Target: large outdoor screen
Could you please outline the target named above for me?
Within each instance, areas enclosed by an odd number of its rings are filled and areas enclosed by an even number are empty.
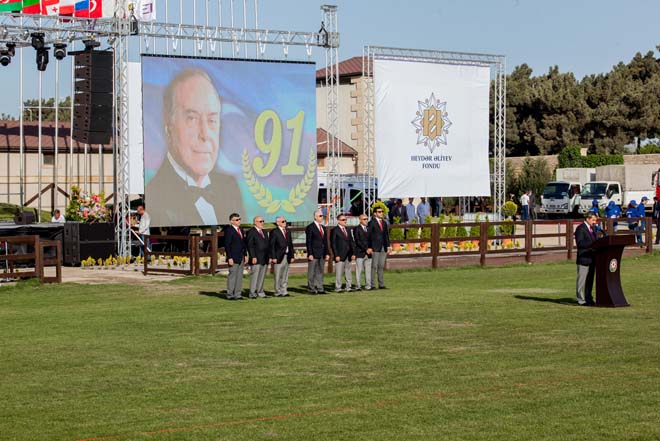
[[[145,202],[153,226],[187,226],[227,224],[230,213],[241,214],[243,222],[249,222],[258,214],[270,221],[281,215],[289,221],[309,219],[316,206],[316,160],[315,67],[314,63],[294,63],[150,56],[142,56]]]

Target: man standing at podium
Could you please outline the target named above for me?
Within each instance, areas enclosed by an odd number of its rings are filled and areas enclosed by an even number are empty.
[[[577,256],[576,260],[577,266],[577,272],[576,295],[577,301],[580,306],[594,306],[595,304],[592,295],[593,284],[595,272],[595,259],[594,252],[591,248],[596,240],[596,230],[595,225],[598,219],[597,215],[592,212],[588,212],[583,223],[578,226],[575,231],[575,238],[577,246]]]

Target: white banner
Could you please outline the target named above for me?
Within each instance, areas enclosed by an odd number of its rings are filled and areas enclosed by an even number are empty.
[[[375,98],[375,142],[379,197],[490,196],[490,183],[488,153],[489,135],[489,100],[490,66],[459,65],[375,59],[374,64]]]
[[[155,0],[139,0],[136,7],[135,12],[136,17],[140,21],[156,21],[156,4]]]
[[[144,167],[143,144],[143,130],[142,93],[141,86],[142,82],[141,67],[141,63],[137,62],[128,62],[128,119],[130,123],[128,127],[129,155],[129,186],[131,194],[144,194]]]

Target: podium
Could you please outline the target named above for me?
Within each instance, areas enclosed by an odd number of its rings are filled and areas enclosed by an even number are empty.
[[[631,235],[612,235],[603,237],[593,243],[592,248],[594,251],[596,262],[596,306],[603,307],[616,307],[629,306],[622,290],[620,276],[621,257],[625,246],[635,244],[635,236]]]

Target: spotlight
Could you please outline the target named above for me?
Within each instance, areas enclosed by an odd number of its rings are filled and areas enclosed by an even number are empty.
[[[30,34],[28,30],[24,30],[22,34],[22,36],[23,40],[27,40],[30,36]]]
[[[4,26],[0,32],[0,36],[1,35],[3,39],[6,39],[9,33],[8,29],[5,27]]]
[[[325,24],[322,20],[321,25],[321,27],[317,33],[317,45],[327,48],[330,47],[329,44],[329,34],[325,26]]]
[[[115,41],[116,41],[116,37],[113,35],[108,38],[108,43],[110,46],[114,45]]]
[[[55,58],[58,60],[61,60],[65,58],[67,54],[66,49],[67,45],[63,43],[59,42],[58,43],[54,43],[53,53]]]
[[[49,60],[49,51],[50,47],[43,47],[45,48],[38,49],[36,53],[36,61],[37,67],[39,71],[45,71],[47,67]]]
[[[6,49],[0,49],[0,64],[3,66],[7,66],[11,61],[11,57],[8,50]]]
[[[6,42],[6,46],[10,56],[14,58],[15,54],[16,43],[12,42],[8,42],[7,44]]]
[[[83,40],[83,43],[85,47],[85,51],[90,52],[88,51],[93,51],[93,49],[100,46],[100,42],[97,41],[93,39],[86,39],[88,40]]]
[[[34,49],[38,51],[44,49],[45,46],[44,33],[39,32],[35,32],[30,34],[31,36],[31,45]]]

